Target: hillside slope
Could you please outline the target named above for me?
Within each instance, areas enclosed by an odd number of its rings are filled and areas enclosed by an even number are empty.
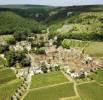
[[[50,25],[50,30],[51,32],[49,33],[55,33],[50,35],[60,34],[59,35],[60,37],[65,38],[81,39],[84,40],[103,40],[103,13],[99,11],[97,12],[71,12],[69,16],[68,14],[64,19],[57,21],[53,24]]]
[[[53,36],[58,35],[59,39],[70,38],[74,39],[87,40],[103,40],[103,5],[96,5],[82,6],[78,6],[60,7],[44,6],[40,5],[3,5],[5,6],[0,6],[0,12],[4,11],[2,12],[6,13],[3,15],[3,13],[0,13],[0,32],[1,34],[4,30],[5,34],[9,29],[9,31],[12,30],[12,31],[16,30],[15,28],[19,26],[30,30],[39,30],[40,23],[47,26],[47,29],[49,26],[50,32],[50,36]],[[10,13],[8,14],[7,10],[8,11],[13,13],[12,14]],[[39,23],[39,26],[38,24],[36,21],[40,22]],[[11,20],[10,18],[11,15]],[[4,28],[7,27],[6,29]],[[15,15],[16,13],[16,17]],[[9,17],[7,16],[9,15]]]
[[[24,18],[12,12],[11,12],[5,11],[7,12],[0,12],[0,34],[11,34],[17,32],[15,31],[24,30],[31,32],[29,31],[36,31],[34,32],[39,31],[40,32],[41,31],[40,27],[41,29],[42,25],[40,25],[37,21],[29,19]]]

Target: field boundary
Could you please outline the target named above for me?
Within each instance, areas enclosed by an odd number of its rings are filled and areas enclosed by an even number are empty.
[[[62,82],[64,83],[60,83],[51,85],[41,87],[30,89],[29,90],[29,91],[33,91],[37,90],[44,89],[57,86],[70,83],[74,83],[72,82]]]
[[[3,84],[0,84],[0,88],[5,87],[5,85],[7,85],[15,83],[19,80],[17,79],[13,79],[15,80],[12,80]]]
[[[92,81],[84,82],[76,84],[77,86],[80,85],[84,84],[93,83],[97,81],[93,80]]]

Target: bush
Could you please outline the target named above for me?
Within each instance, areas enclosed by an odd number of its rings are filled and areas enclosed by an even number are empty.
[[[0,45],[0,53],[3,53],[9,50],[9,45],[8,44],[6,45]]]
[[[23,65],[21,66],[26,66],[30,65],[30,60],[28,59],[27,58],[24,52],[19,51],[15,52],[14,51],[10,51],[6,53],[6,56],[9,68],[10,67],[16,65],[17,62],[21,64]]]
[[[71,45],[70,46],[70,41],[69,41],[66,39],[64,39],[62,43],[62,46],[65,48],[69,49]]]

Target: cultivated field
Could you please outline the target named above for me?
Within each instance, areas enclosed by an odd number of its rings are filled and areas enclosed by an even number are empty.
[[[68,97],[75,96],[74,86],[73,82],[68,81],[68,79],[63,75],[61,71],[54,71],[56,72],[51,72],[46,74],[42,74],[33,76],[31,86],[29,90],[28,89],[28,93],[24,99],[25,100],[35,100],[33,99],[38,100],[59,100],[57,99]]]
[[[103,70],[99,70],[95,73],[92,73],[90,77],[91,77],[98,82],[99,82],[103,84]]]
[[[60,83],[67,82],[68,82],[67,78],[65,78],[63,74],[59,71],[54,71],[56,72],[51,72],[46,74],[34,75],[32,78],[32,82],[30,88],[33,89],[31,88],[36,88],[46,86]]]
[[[75,98],[65,99],[68,100],[81,100],[80,97],[73,97]]]
[[[0,100],[10,100],[11,96],[15,93],[15,89],[16,90],[19,85],[20,87],[21,81],[19,80],[12,80],[14,81],[10,81],[9,83],[4,84],[0,86]]]
[[[90,55],[92,56],[101,57],[103,56],[103,42],[90,42],[88,47],[86,47],[85,52]]]
[[[6,70],[1,70],[0,73],[0,84],[2,84],[12,80],[16,79],[16,76],[13,70],[9,69],[4,69]]]
[[[73,83],[64,83],[66,84],[59,85],[52,87],[42,89],[30,91],[27,95],[24,100],[59,100],[57,99],[68,97],[75,96],[75,93],[73,87]]]
[[[64,39],[62,43],[62,46],[66,48],[71,47],[76,47],[85,48],[85,53],[86,53],[92,56],[101,57],[103,56],[103,42],[98,42],[88,41],[84,41],[72,39]]]
[[[82,84],[77,86],[78,91],[81,98],[81,100],[103,100],[103,86],[102,86],[95,82],[91,82],[91,83]]]

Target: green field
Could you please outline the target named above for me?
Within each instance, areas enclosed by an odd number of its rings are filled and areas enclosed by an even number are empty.
[[[21,81],[19,80],[15,80],[9,83],[5,84],[4,83],[1,87],[0,85],[0,100],[10,100],[11,96],[15,93],[15,91],[17,88],[21,83]]]
[[[9,69],[4,69],[6,70],[1,70],[0,73],[0,84],[1,84],[5,83],[14,79],[16,79],[16,76],[13,70]]]
[[[57,71],[53,72],[52,72],[44,74],[36,75],[32,77],[32,81],[30,89],[31,88],[36,88],[46,86],[60,83],[67,82],[69,81],[64,77],[65,76],[61,73],[63,72]]]
[[[74,39],[65,39],[62,41],[62,45],[64,48],[73,47],[78,47],[83,48],[88,46],[90,42],[88,41],[82,41]]]
[[[81,100],[80,97],[73,97],[75,98],[65,99],[68,100]]]
[[[27,95],[24,100],[58,100],[60,98],[68,97],[75,96],[75,93],[73,87],[73,83],[67,83],[65,84],[56,86],[48,88],[38,90],[30,91]]]
[[[96,82],[91,82],[93,83],[88,83],[80,85],[77,86],[77,88],[81,98],[81,100],[103,100],[103,86],[98,85]]]
[[[91,76],[89,77],[91,77],[98,82],[102,83],[103,85],[103,70],[97,70],[97,73],[91,73]]]
[[[84,41],[72,39],[65,39],[62,41],[62,45],[64,48],[75,47],[85,48],[85,53],[86,53],[92,56],[101,57],[103,56],[103,42],[98,42],[88,41]]]
[[[86,53],[92,55],[90,56],[102,57],[103,55],[103,42],[91,42],[88,47],[86,47],[85,51]]]

